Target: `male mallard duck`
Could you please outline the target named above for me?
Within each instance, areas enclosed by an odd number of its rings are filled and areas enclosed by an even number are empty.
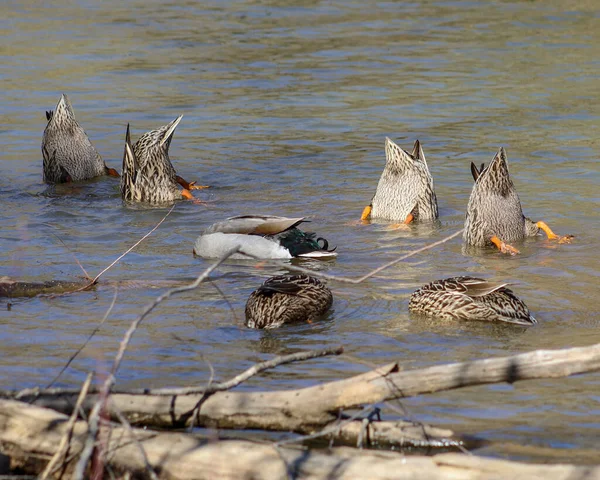
[[[248,215],[231,217],[221,222],[216,223],[207,228],[197,239],[194,246],[193,253],[204,258],[220,258],[228,251],[240,245],[242,250],[252,256],[245,255],[241,252],[233,254],[231,258],[288,259],[294,257],[305,257],[320,258],[337,256],[333,249],[328,249],[328,243],[326,239],[318,237],[313,233],[306,233],[295,227],[305,221],[304,218],[291,218],[276,216],[266,216]]]
[[[86,133],[76,121],[72,106],[66,94],[63,93],[54,111],[46,111],[46,117],[48,122],[44,132],[41,146],[43,157],[43,181],[50,184],[79,181],[103,175],[119,176],[116,170],[107,167],[100,155],[89,139]]]
[[[385,145],[386,157],[386,164],[381,176],[375,193],[369,206],[365,207],[361,216],[361,220],[366,220],[370,218],[382,218],[408,224],[412,221],[430,221],[438,218],[438,207],[432,177],[429,171],[423,151],[419,141],[415,141],[412,155],[405,151],[388,138],[386,137]]]
[[[277,328],[284,324],[298,322],[306,322],[310,323],[322,315],[331,307],[333,300],[332,292],[324,283],[313,277],[306,275],[280,275],[268,279],[256,290],[249,297],[245,308],[246,326],[250,328],[265,329]]]
[[[121,181],[121,193],[124,200],[137,202],[158,203],[171,202],[182,198],[193,199],[190,189],[204,188],[194,186],[194,182],[188,183],[176,174],[169,158],[168,151],[173,134],[182,117],[180,116],[169,124],[148,132],[141,136],[135,144],[131,145],[129,124],[127,128],[125,150],[123,160],[123,171]]]
[[[546,233],[549,239],[557,239],[561,243],[569,243],[572,236],[561,237],[553,233],[551,229],[542,221],[535,222],[524,216],[518,195],[510,178],[505,150],[501,147],[486,169],[483,164],[480,170],[471,162],[471,171],[475,181],[471,195],[468,203],[463,238],[467,244],[481,247],[494,245],[502,252],[514,255],[520,252],[507,242],[520,241],[529,236],[535,236],[542,230]]]
[[[409,306],[410,312],[443,319],[498,321],[522,325],[530,325],[538,323],[525,305],[505,284],[492,283],[483,279],[466,276],[459,276],[432,282],[420,288],[411,295]]]

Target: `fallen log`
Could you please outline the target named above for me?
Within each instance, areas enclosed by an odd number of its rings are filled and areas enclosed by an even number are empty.
[[[40,295],[61,294],[80,289],[89,283],[89,280],[73,281],[65,281],[55,280],[43,282],[30,282],[13,280],[8,277],[0,277],[0,298],[34,297]]]
[[[163,389],[160,395],[141,395],[140,392],[111,394],[108,405],[109,411],[120,410],[132,424],[171,428],[179,428],[191,425],[225,429],[257,429],[302,432],[313,432],[336,421],[339,411],[384,401],[470,386],[497,383],[511,383],[528,379],[561,377],[600,370],[600,344],[590,346],[556,350],[540,350],[512,356],[435,366],[417,370],[401,371],[396,362],[350,378],[300,389],[265,392],[245,392],[227,391],[201,395],[179,395],[176,389]],[[77,396],[73,391],[61,392],[58,388],[49,393],[29,391],[23,393],[5,392],[2,396],[16,398],[70,414]],[[97,399],[96,395],[90,395],[83,406],[89,410]]]
[[[148,466],[160,477],[174,480],[197,479],[314,479],[397,479],[488,480],[502,478],[544,480],[600,480],[600,466],[582,467],[570,465],[546,465],[528,464],[457,454],[442,454],[431,457],[407,456],[394,452],[383,452],[334,447],[328,454],[320,451],[282,447],[239,440],[209,442],[189,434],[175,433],[164,433],[104,424],[106,443],[104,465],[115,474],[128,474],[138,478],[149,478]],[[69,417],[54,411],[11,400],[0,400],[0,450],[11,458],[11,468],[19,467],[28,473],[39,474],[57,450],[61,440],[68,432]],[[61,473],[70,473],[84,445],[88,431],[88,424],[80,419],[73,424],[68,458]]]

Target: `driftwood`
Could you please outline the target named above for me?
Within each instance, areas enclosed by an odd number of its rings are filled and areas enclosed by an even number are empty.
[[[300,389],[266,392],[218,392],[208,395],[178,395],[174,392],[170,397],[163,388],[163,395],[144,395],[128,393],[111,393],[107,407],[109,411],[120,410],[132,424],[162,427],[204,426],[218,428],[243,429],[253,428],[311,433],[336,421],[339,411],[384,401],[470,386],[504,382],[509,383],[529,379],[562,377],[600,369],[600,343],[592,346],[557,350],[541,350],[512,356],[435,366],[416,370],[400,371],[397,362],[344,380],[331,382]],[[62,393],[55,389],[50,393],[28,391],[23,394],[4,392],[4,395],[55,409],[67,414],[71,412],[77,396],[74,392]],[[89,409],[98,398],[92,394],[84,404],[84,408]]]
[[[34,297],[39,295],[62,294],[81,288],[87,285],[90,281],[82,280],[77,282],[71,281],[65,281],[55,280],[44,282],[30,282],[13,280],[7,277],[0,277],[0,298]]]
[[[149,478],[146,461],[160,478],[179,479],[289,479],[310,478],[314,480],[327,479],[440,479],[482,480],[502,478],[544,480],[589,480],[600,479],[600,467],[580,467],[568,465],[546,465],[528,464],[457,454],[442,454],[431,457],[413,456],[408,457],[396,452],[382,452],[334,447],[327,454],[321,451],[290,448],[239,440],[207,441],[188,434],[174,433],[161,433],[104,424],[103,429],[112,429],[107,437],[105,465],[116,474],[128,472],[135,477]],[[11,458],[11,466],[21,468],[29,473],[39,474],[57,451],[60,441],[68,434],[69,418],[57,412],[11,400],[0,400],[0,449]],[[86,441],[88,427],[86,422],[79,420],[73,425],[69,456],[64,470],[70,472]],[[145,452],[145,459],[138,448],[141,444]]]

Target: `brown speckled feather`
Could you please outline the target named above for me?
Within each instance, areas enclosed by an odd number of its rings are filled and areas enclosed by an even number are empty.
[[[268,279],[256,290],[249,297],[245,307],[246,325],[250,328],[265,329],[276,328],[288,323],[313,321],[319,318],[331,307],[333,300],[332,293],[326,285],[316,278],[305,275],[280,275]]]
[[[43,181],[50,184],[84,180],[107,174],[107,168],[99,153],[90,141],[86,133],[76,120],[72,106],[67,96],[63,93],[54,111],[45,112],[48,122],[43,134],[42,144],[43,164]]]
[[[127,201],[151,203],[155,204],[171,202],[182,198],[182,190],[177,181],[175,171],[169,159],[168,151],[173,134],[182,117],[180,116],[169,124],[146,133],[139,138],[135,145],[131,146],[128,126],[125,152],[123,160],[123,172],[121,180],[121,190],[122,198]],[[132,148],[128,150],[127,143]]]
[[[527,236],[536,236],[540,229],[529,219],[524,216],[518,195],[509,174],[507,158],[504,148],[501,147],[486,169],[482,164],[480,171],[475,165],[471,164],[471,172],[475,181],[468,203],[463,238],[467,244],[481,247],[493,245],[490,240],[494,235],[505,242],[521,241]]]
[[[538,323],[530,313],[527,307],[506,285],[489,282],[483,279],[466,276],[462,276],[435,281],[420,288],[411,295],[409,306],[409,310],[414,313],[444,319],[498,321],[523,325],[530,325]]]
[[[388,138],[386,138],[385,146],[386,156],[386,163],[371,203],[371,217],[399,221],[404,221],[408,215],[412,214],[415,220],[428,221],[438,218],[438,207],[432,177],[429,171],[425,157],[419,141],[415,141],[412,155],[405,151]]]

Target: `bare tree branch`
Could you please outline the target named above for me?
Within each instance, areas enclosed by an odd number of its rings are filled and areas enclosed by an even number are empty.
[[[353,278],[333,275],[311,270],[306,268],[279,261],[269,261],[270,264],[283,267],[289,270],[304,273],[316,277],[345,283],[356,284],[361,283],[369,278],[386,269],[406,259],[423,252],[445,243],[461,234],[464,229],[461,229],[453,234],[433,243],[424,246],[399,257],[377,268],[358,278]],[[242,249],[239,252],[252,258],[258,258]]]
[[[85,398],[92,380],[93,374],[89,373],[82,387],[75,406],[67,424],[66,432],[63,436],[56,452],[46,467],[44,471],[40,476],[40,480],[45,480],[56,471],[61,468],[58,464],[61,459],[66,459],[68,453],[71,437],[73,433],[73,428],[77,419],[78,413]]]
[[[48,389],[56,382],[77,356],[87,345],[92,338],[97,333],[109,316],[115,306],[118,294],[118,287],[115,287],[115,293],[111,304],[105,314],[103,318],[90,334],[86,340],[69,359],[60,371],[49,383],[45,388]]]

